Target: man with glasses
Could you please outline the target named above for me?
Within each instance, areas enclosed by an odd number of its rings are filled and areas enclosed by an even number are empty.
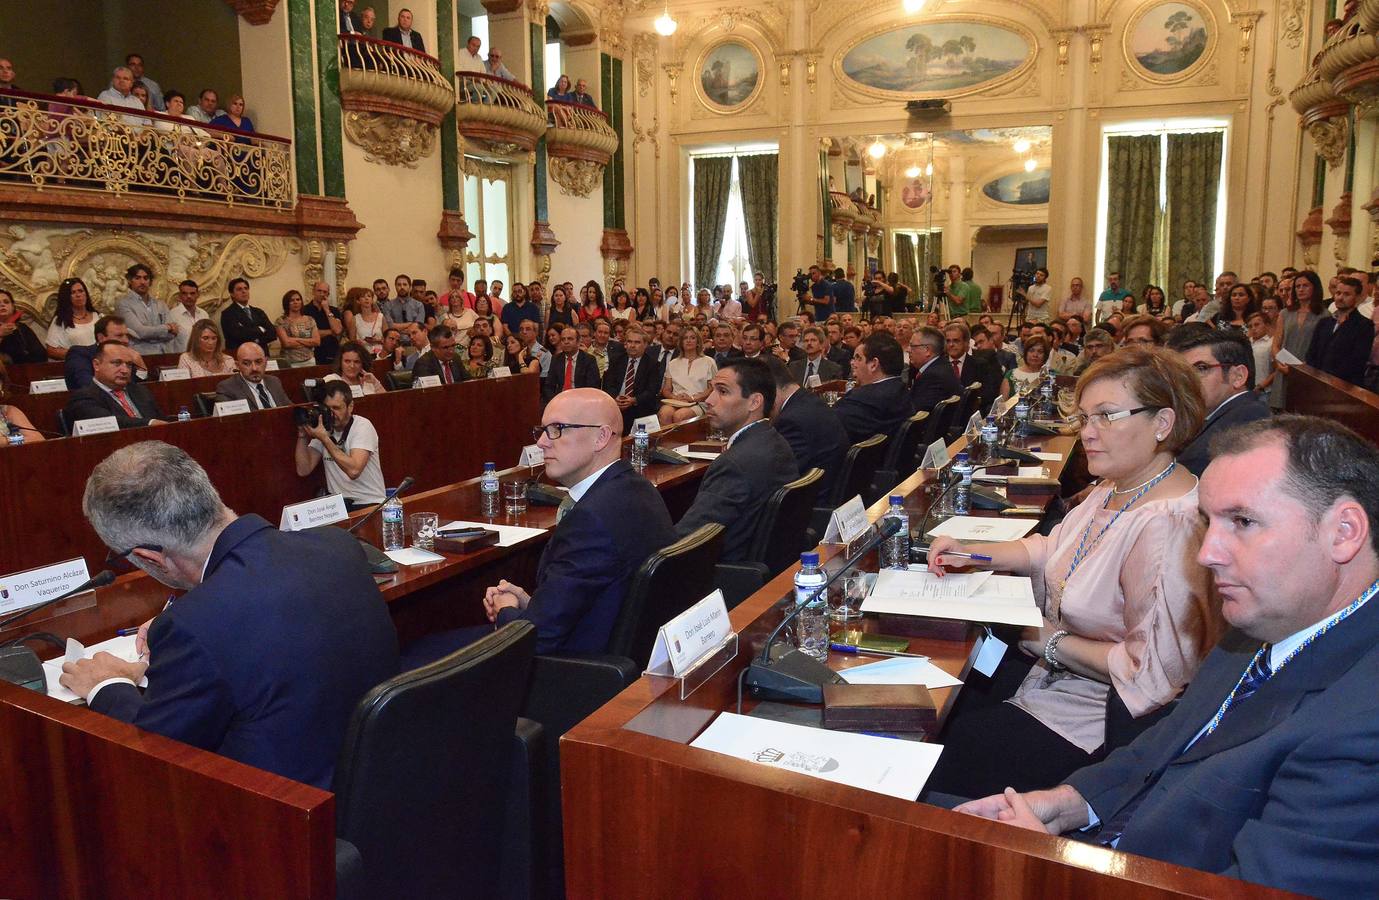
[[[342,381],[329,381],[323,387],[322,414],[311,425],[299,426],[294,456],[298,476],[307,477],[323,460],[328,493],[343,495],[348,510],[353,510],[385,502],[386,490],[381,469],[378,431],[367,418],[353,416],[353,397],[349,385]]]
[[[1083,344],[1083,351],[1071,374],[1079,375],[1097,360],[1109,354],[1115,350],[1115,342],[1113,336],[1103,328],[1093,328],[1088,332]]]
[[[909,367],[910,398],[915,411],[932,412],[936,405],[952,396],[962,394],[963,386],[949,365],[944,364],[944,333],[936,328],[925,326],[912,334],[907,347]]]
[[[147,387],[133,380],[132,376],[138,361],[138,355],[124,344],[109,340],[100,344],[93,361],[94,382],[74,392],[64,408],[64,416],[69,426],[78,421],[114,416],[120,429],[166,424],[156,400]]]
[[[1218,330],[1205,325],[1187,324],[1175,329],[1168,338],[1167,347],[1181,353],[1184,359],[1198,374],[1207,413],[1201,429],[1195,439],[1179,453],[1177,461],[1199,478],[1211,460],[1211,441],[1220,433],[1233,427],[1269,417],[1271,411],[1261,398],[1253,392],[1255,378],[1253,351],[1248,341],[1236,332]]]
[[[570,490],[557,511],[557,520],[538,564],[535,588],[530,592],[505,580],[486,589],[484,607],[491,624],[429,636],[411,644],[404,653],[404,668],[412,668],[440,658],[496,628],[518,619],[531,620],[537,631],[537,653],[604,653],[633,575],[650,555],[677,540],[668,510],[657,489],[621,458],[622,415],[613,399],[599,389],[576,389],[559,394],[545,409],[541,425],[532,432],[544,455],[545,474]]]

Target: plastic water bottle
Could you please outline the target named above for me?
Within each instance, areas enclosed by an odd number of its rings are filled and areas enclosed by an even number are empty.
[[[25,441],[23,431],[17,427],[9,427],[7,424],[7,441],[9,446],[14,447],[23,445]]]
[[[972,477],[974,468],[967,453],[963,451],[958,453],[953,464],[953,472],[960,479],[954,491],[954,508],[957,515],[969,515],[971,510],[971,493]]]
[[[1040,386],[1040,404],[1042,409],[1051,415],[1055,405],[1056,383],[1056,377],[1053,373],[1046,370],[1046,374]]]
[[[634,433],[632,448],[632,458],[631,463],[634,469],[639,473],[643,472],[648,463],[649,453],[649,438],[645,424],[638,424]]]
[[[981,440],[985,453],[986,462],[994,462],[998,459],[999,428],[994,415],[989,415],[986,419],[981,430]]]
[[[803,607],[797,616],[796,643],[800,651],[820,661],[826,661],[828,657],[829,642],[828,623],[828,608],[826,592],[811,600],[815,593],[827,580],[825,573],[820,569],[818,552],[801,553],[801,567],[794,577],[796,604]]]
[[[480,482],[482,515],[489,517],[497,516],[500,510],[499,481],[496,471],[496,463],[486,461]]]
[[[1029,425],[1031,417],[1031,412],[1028,400],[1027,395],[1021,394],[1014,409],[1015,425],[1016,434],[1022,436],[1027,436],[1029,432]]]
[[[852,391],[856,386],[856,380],[850,376],[846,381],[844,391],[846,393]]]
[[[396,495],[395,489],[387,489],[387,498],[382,511],[382,537],[385,551],[402,550],[405,546],[405,539],[404,508],[402,501]]]
[[[190,421],[192,417],[189,408],[184,405],[179,408],[177,415],[177,421],[182,422]]]
[[[883,542],[881,550],[881,568],[908,569],[910,536],[908,515],[904,507],[902,495],[891,495],[889,499],[890,508],[882,521],[883,527],[889,519],[899,519],[901,526],[897,532]]]

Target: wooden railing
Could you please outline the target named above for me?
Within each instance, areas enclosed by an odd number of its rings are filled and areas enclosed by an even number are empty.
[[[454,104],[454,88],[442,72],[439,60],[422,52],[393,43],[355,34],[339,34],[338,55],[342,104],[347,108],[404,115],[437,125]]]
[[[592,161],[605,165],[610,161],[618,146],[618,136],[608,121],[607,115],[600,110],[587,105],[549,99],[546,104],[548,115],[547,144],[549,153],[553,156]]]
[[[518,82],[480,73],[456,72],[456,96],[458,128],[463,137],[485,143],[500,153],[533,150],[546,129],[546,115],[533,97],[529,87]]]
[[[194,199],[285,208],[293,202],[289,140],[261,133],[246,133],[151,111],[106,105],[85,98],[0,91],[0,179],[26,181],[39,189],[92,190],[118,194],[137,191]]]

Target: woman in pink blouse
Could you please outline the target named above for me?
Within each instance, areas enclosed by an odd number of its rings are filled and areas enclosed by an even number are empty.
[[[946,749],[928,785],[932,791],[982,798],[1010,786],[1022,791],[1054,784],[1097,758],[1105,742],[1111,689],[1133,719],[1129,733],[1146,728],[1189,682],[1222,630],[1207,571],[1195,561],[1201,541],[1196,478],[1175,462],[1174,455],[1197,435],[1205,407],[1196,373],[1178,355],[1156,348],[1125,348],[1094,363],[1077,383],[1078,419],[1089,472],[1102,481],[1047,537],[1035,535],[1013,542],[966,546],[945,537],[932,542],[929,567],[941,576],[946,566],[968,564],[945,551],[977,552],[992,557],[991,568],[1030,576],[1044,613],[1043,627],[1024,629],[1017,651],[1034,661],[1023,680],[1006,701],[958,712],[939,739]],[[1008,656],[1005,666],[1018,665],[1019,657]]]

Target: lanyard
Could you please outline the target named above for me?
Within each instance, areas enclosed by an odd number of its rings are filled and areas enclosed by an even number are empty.
[[[1143,485],[1100,531],[1089,545],[1088,540],[1095,517],[1090,518],[1083,532],[1068,571],[1063,581],[1064,587],[1081,564],[1099,544],[1102,537],[1128,509],[1157,484],[1172,473],[1178,464],[1174,461],[1163,472]],[[1108,507],[1114,491],[1107,494],[1103,509]]]

